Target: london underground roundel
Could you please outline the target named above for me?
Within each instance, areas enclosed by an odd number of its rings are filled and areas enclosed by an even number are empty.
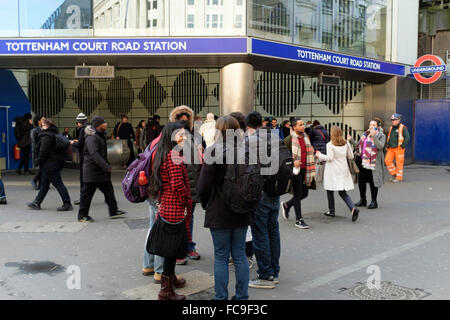
[[[414,75],[415,79],[422,84],[431,84],[439,80],[442,75],[446,70],[446,66],[444,62],[440,57],[433,55],[424,55],[418,59],[414,66],[410,69],[410,73]],[[422,64],[427,61],[430,61],[434,63],[434,65],[428,66],[422,66]],[[434,74],[430,77],[424,77],[421,73],[431,73]]]

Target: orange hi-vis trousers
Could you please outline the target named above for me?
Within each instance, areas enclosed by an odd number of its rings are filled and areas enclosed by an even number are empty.
[[[404,159],[405,149],[404,149],[399,146],[400,147],[394,148],[388,148],[385,159],[385,163],[389,172],[392,176],[396,175],[396,179],[401,181],[403,178],[403,171]],[[395,166],[394,163],[394,158],[395,160]]]

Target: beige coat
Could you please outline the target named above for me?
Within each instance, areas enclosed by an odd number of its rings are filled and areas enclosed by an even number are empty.
[[[325,190],[336,191],[348,191],[354,189],[354,185],[350,171],[348,166],[347,159],[352,159],[353,155],[351,147],[348,141],[345,146],[335,146],[330,142],[326,144],[327,150],[326,156],[319,152],[318,157],[320,161],[326,161],[323,179],[323,185]]]

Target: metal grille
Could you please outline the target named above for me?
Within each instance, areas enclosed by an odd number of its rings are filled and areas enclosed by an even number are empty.
[[[132,108],[134,97],[134,92],[131,84],[129,80],[122,76],[118,76],[111,82],[107,90],[106,97],[107,104],[109,109],[113,115],[119,117],[123,114],[128,114]]]
[[[339,114],[345,104],[352,100],[363,88],[363,83],[355,81],[341,80],[339,87],[334,87],[322,85],[318,85],[317,82],[313,82],[311,89],[334,114]]]
[[[294,111],[301,102],[304,95],[304,83],[300,75],[296,74],[269,72],[263,72],[260,76],[256,86],[256,96],[258,97],[260,104],[264,109],[267,112],[272,115],[279,117],[289,114]]]
[[[89,79],[84,79],[70,97],[74,100],[82,111],[88,116],[90,115],[101,102],[103,98],[99,91]]]
[[[182,105],[186,105],[192,108],[195,113],[196,114],[200,113],[204,107],[207,99],[208,94],[208,90],[204,79],[202,75],[196,71],[192,70],[187,70],[179,74],[174,83],[172,91],[172,98],[176,106]]]
[[[167,94],[163,87],[154,75],[150,75],[145,85],[141,89],[138,95],[138,97],[143,104],[152,115],[156,113],[157,109],[158,109],[166,98]]]
[[[340,127],[343,132],[345,139],[349,133],[353,138],[355,141],[359,141],[360,137],[360,135],[350,126],[349,125],[337,122],[332,122],[324,125],[325,129],[329,132],[330,132],[331,127],[336,126]]]
[[[51,117],[59,113],[63,107],[66,100],[66,93],[62,82],[55,76],[49,73],[38,73],[29,80],[29,98],[31,106],[31,110],[35,113],[41,114],[47,117]]]

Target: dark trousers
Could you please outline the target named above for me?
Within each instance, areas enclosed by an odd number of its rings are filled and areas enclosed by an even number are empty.
[[[41,184],[41,180],[42,172],[41,174],[41,169],[40,167],[37,173],[33,179],[33,180],[36,184],[38,187],[39,188]]]
[[[54,162],[49,163],[45,163],[40,169],[41,173],[41,181],[40,190],[34,202],[41,204],[49,190],[50,184],[51,182],[57,190],[61,197],[64,203],[70,203],[71,201],[67,189],[63,183],[61,175],[61,171],[64,165],[64,161],[56,163]]]
[[[168,277],[174,275],[175,273],[176,259],[174,258],[164,258],[163,267],[163,275]]]
[[[358,177],[358,183],[360,194],[360,196],[362,200],[366,200],[366,184],[368,183],[370,187],[372,201],[377,201],[378,188],[376,187],[375,187],[373,179],[372,170],[364,169],[366,168],[361,168]]]
[[[104,182],[100,182],[96,183],[84,182],[80,197],[80,206],[78,214],[78,219],[88,216],[89,210],[91,203],[93,197],[97,188],[105,195],[105,200],[108,206],[109,210],[109,214],[112,215],[117,209],[117,203],[114,194],[114,190],[111,181]]]
[[[31,146],[32,145],[20,148],[21,152],[21,161],[19,165],[18,170],[21,170],[22,166],[24,169],[24,171],[29,171],[29,163],[31,155]]]
[[[347,193],[346,191],[338,191],[339,195],[344,201],[350,210],[351,211],[353,210],[354,206],[354,205],[350,197]],[[335,212],[334,191],[327,190],[327,194],[329,211],[331,213],[335,213]]]
[[[294,206],[296,218],[296,220],[298,220],[302,219],[301,203],[301,199],[304,198],[304,194],[307,192],[307,188],[306,184],[303,183],[305,179],[306,173],[306,169],[301,169],[300,173],[298,175],[294,175],[293,178],[293,188],[294,196],[290,201],[286,202],[286,204],[290,209],[293,205]],[[303,189],[306,188],[306,190]]]
[[[81,190],[83,189],[84,182],[83,181],[83,160],[80,159],[80,192],[81,194]]]
[[[128,166],[135,160],[134,147],[133,141],[130,139],[129,138],[127,143],[130,151],[130,156],[128,161],[126,165]]]

